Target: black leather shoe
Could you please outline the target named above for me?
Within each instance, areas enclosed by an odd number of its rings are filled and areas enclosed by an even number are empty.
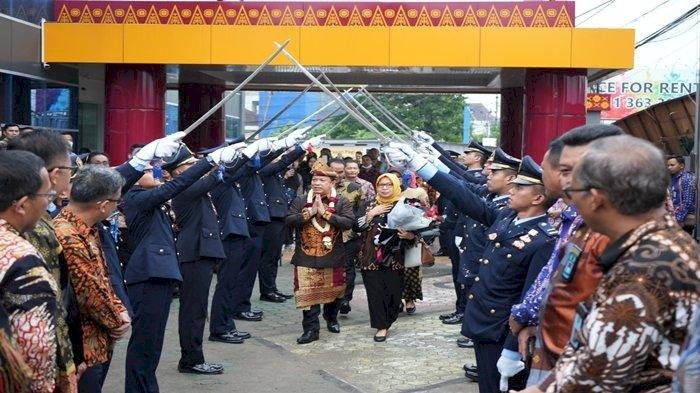
[[[286,301],[286,298],[279,295],[276,293],[272,292],[270,293],[261,295],[260,298],[261,301],[271,302],[278,303],[282,303]]]
[[[261,321],[262,319],[262,315],[256,314],[252,312],[242,312],[240,313],[235,313],[233,314],[233,318],[238,320],[253,321]]]
[[[304,344],[311,343],[311,342],[319,340],[319,332],[315,331],[307,331],[309,332],[305,332],[298,338],[297,339],[297,343],[300,344]]]
[[[471,364],[465,364],[463,368],[464,368],[465,372],[465,377],[469,379],[474,382],[478,382],[478,374],[476,370],[476,366]]]
[[[209,341],[221,342],[225,343],[234,344],[241,344],[245,341],[244,340],[243,338],[232,335],[231,336],[230,332],[228,333],[217,335],[211,334],[209,337]]]
[[[243,340],[251,338],[251,334],[247,332],[235,330],[235,329],[225,334],[230,335],[238,338],[245,339]]]
[[[473,342],[470,338],[464,337],[457,339],[457,343],[458,347],[463,348],[473,348],[474,346]]]
[[[249,312],[251,313],[262,317],[264,314],[265,313],[261,310],[252,310],[252,308]]]
[[[459,314],[455,314],[453,317],[449,318],[443,320],[442,323],[451,325],[460,324],[461,324],[463,319],[463,314],[461,313],[457,313]]]
[[[285,294],[279,291],[275,291],[275,293],[279,296],[284,297],[286,299],[290,299],[294,298],[294,295],[292,294]]]
[[[332,321],[327,321],[327,328],[329,332],[334,333],[340,333],[340,326],[337,320],[330,320]]]
[[[339,313],[343,315],[347,315],[351,310],[351,307],[348,300],[342,300],[339,305]]]
[[[385,342],[387,337],[385,334],[385,336],[381,336],[375,335],[373,338],[374,341],[377,342]]]
[[[416,307],[414,306],[412,307],[406,307],[406,311],[407,315],[411,315],[415,314],[416,310]]]
[[[187,366],[179,365],[177,370],[181,373],[204,374],[222,374],[223,370],[223,366],[216,364],[210,364],[205,362],[203,363],[191,366]]]
[[[439,317],[440,320],[443,320],[454,317],[456,313],[457,312],[453,312],[451,313],[445,314],[441,314]]]

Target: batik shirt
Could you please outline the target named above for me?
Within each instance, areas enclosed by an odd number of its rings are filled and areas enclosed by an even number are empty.
[[[678,359],[700,297],[700,246],[678,226],[673,217],[668,215],[649,221],[611,243],[601,257],[604,275],[595,293],[580,307],[574,322],[571,339],[552,372],[539,388],[546,392],[612,392],[619,391],[652,392],[669,391],[674,373],[678,366]]]
[[[114,342],[110,335],[111,331],[121,326],[123,322],[120,313],[127,311],[112,289],[97,227],[90,227],[76,215],[68,209],[63,209],[54,222],[57,237],[63,248],[69,271],[70,279],[75,292],[80,312],[84,359],[87,365],[91,366],[107,362],[110,358]]]
[[[521,302],[513,306],[511,310],[511,314],[515,320],[521,324],[531,326],[536,326],[538,322],[540,311],[546,296],[548,285],[552,275],[557,269],[560,260],[562,248],[568,241],[571,236],[581,225],[583,221],[574,206],[567,206],[560,210],[559,218],[557,220],[559,224],[559,238],[555,244],[554,249],[547,263],[542,269],[535,280],[527,291]]]
[[[4,220],[0,219],[0,293],[2,305],[10,316],[11,330],[20,352],[33,374],[30,392],[54,392],[56,384],[56,331],[57,284],[46,268],[45,263],[32,245],[20,236],[18,232]]]
[[[687,214],[694,210],[695,198],[694,179],[692,174],[686,171],[683,171],[672,177],[670,188],[670,192],[674,210],[674,214],[677,221],[682,224],[685,221]]]
[[[62,272],[62,263],[61,256],[63,250],[55,234],[53,224],[47,212],[39,220],[33,229],[21,235],[34,246],[46,264],[47,268],[58,285],[58,299],[62,299],[62,289],[68,285],[67,271]],[[56,332],[57,348],[57,365],[58,369],[57,388],[58,392],[77,392],[76,370],[73,358],[73,352],[68,330],[66,305],[58,301],[57,306]],[[64,264],[63,269],[67,269]]]

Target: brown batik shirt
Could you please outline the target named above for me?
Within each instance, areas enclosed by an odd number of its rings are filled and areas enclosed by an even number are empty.
[[[690,236],[682,230],[669,214],[661,218],[651,220],[610,244],[601,257],[604,275],[596,291],[577,312],[571,339],[549,377],[539,386],[545,392],[607,392],[628,391],[647,392],[669,391],[682,346],[688,333],[688,328],[700,295],[700,269],[699,262],[700,248]]]
[[[74,289],[79,307],[83,337],[83,348],[85,363],[89,366],[105,363],[109,360],[115,340],[108,334],[123,324],[120,314],[126,310],[122,303],[112,289],[105,260],[103,254],[98,231],[96,227],[90,227],[81,219],[68,209],[63,209],[55,219],[54,224],[57,237],[63,248],[64,255],[68,266],[70,279]]]

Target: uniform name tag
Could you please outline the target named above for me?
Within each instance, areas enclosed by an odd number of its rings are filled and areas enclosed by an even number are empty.
[[[569,243],[563,260],[563,267],[561,273],[562,278],[567,282],[571,282],[575,273],[577,267],[577,263],[583,251],[576,245],[572,243]]]

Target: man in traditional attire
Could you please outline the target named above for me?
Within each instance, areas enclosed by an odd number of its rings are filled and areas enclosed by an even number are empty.
[[[351,204],[343,197],[338,195],[334,185],[337,175],[329,166],[318,160],[312,169],[311,190],[294,201],[286,218],[286,226],[295,227],[297,243],[291,262],[294,267],[294,292],[297,308],[303,309],[303,335],[296,340],[300,345],[318,340],[320,327],[318,318],[323,303],[323,315],[329,331],[333,333],[340,333],[340,327],[337,320],[338,302],[343,296],[345,291],[345,250],[342,237],[342,232],[351,228],[355,219]]]

